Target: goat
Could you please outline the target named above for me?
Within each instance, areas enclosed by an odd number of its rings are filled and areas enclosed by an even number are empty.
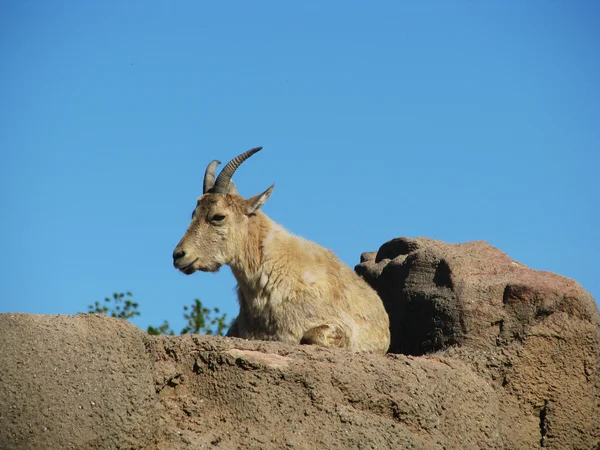
[[[313,242],[293,235],[265,215],[260,209],[272,193],[274,185],[257,195],[247,199],[241,197],[231,179],[235,171],[243,162],[263,147],[256,147],[230,160],[215,180],[215,170],[220,161],[214,160],[207,167],[204,178],[203,195],[198,198],[189,227],[173,252],[173,263],[175,268],[188,275],[196,271],[215,272],[223,265],[229,265],[238,284],[239,314],[228,331],[227,336],[249,339],[274,340],[294,344],[307,344],[345,348],[351,351],[385,353],[390,343],[389,319],[379,295],[348,266],[344,264],[329,250]]]

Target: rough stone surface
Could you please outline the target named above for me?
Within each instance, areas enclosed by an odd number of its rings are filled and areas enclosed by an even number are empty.
[[[23,449],[70,448],[74,449],[137,448],[157,449],[236,448],[435,448],[468,446],[474,448],[501,448],[502,438],[497,430],[499,399],[493,388],[461,361],[438,356],[429,357],[360,355],[338,350],[206,336],[152,337],[123,321],[102,316],[32,316],[20,314],[0,314],[0,337],[5,345],[0,357],[3,370],[0,382],[0,448]]]
[[[378,252],[364,254],[357,270],[379,291],[392,318],[392,355],[352,354],[343,350],[204,336],[150,336],[125,321],[95,315],[53,316],[0,314],[0,448],[23,449],[69,448],[74,449],[134,448],[138,449],[257,448],[339,449],[404,448],[427,449],[460,448],[494,449],[515,448],[600,448],[600,319],[595,301],[575,282],[553,274],[528,269],[483,242],[452,245],[426,239],[399,239],[384,244]]]
[[[592,296],[573,280],[551,273],[529,269],[483,241],[460,244],[450,244],[425,238],[397,238],[382,245],[378,252],[364,253],[356,269],[379,293],[390,315],[392,338],[390,352],[419,355],[435,352],[467,362],[493,386],[502,399],[500,411],[506,435],[512,434],[511,448],[530,448],[537,434],[538,445],[554,448],[597,448],[600,444],[600,319],[597,306]]]
[[[0,449],[123,448],[142,448],[152,442],[148,437],[148,430],[158,425],[159,419],[153,410],[156,400],[153,382],[154,365],[148,355],[145,343],[147,334],[131,324],[102,316],[32,316],[21,314],[1,314],[0,319],[0,368]]]

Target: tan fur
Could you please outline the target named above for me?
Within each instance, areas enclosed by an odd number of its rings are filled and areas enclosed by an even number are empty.
[[[291,234],[258,210],[271,193],[268,189],[262,195],[260,205],[254,209],[258,196],[246,200],[238,195],[208,193],[199,198],[192,223],[174,251],[175,267],[188,275],[198,270],[215,272],[222,265],[229,265],[238,283],[239,314],[227,335],[248,339],[277,340],[292,344],[304,343],[346,348],[352,351],[386,353],[390,340],[388,316],[377,293],[351,269],[340,261],[332,252],[312,242]],[[215,215],[226,216],[221,221],[214,219]]]

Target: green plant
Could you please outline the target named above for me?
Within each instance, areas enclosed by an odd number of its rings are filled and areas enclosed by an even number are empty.
[[[199,299],[195,299],[191,306],[184,306],[184,317],[187,321],[187,325],[182,330],[180,334],[194,334],[223,335],[230,325],[226,320],[226,314],[220,314],[220,310],[216,308],[211,309],[204,307],[202,303]],[[139,303],[133,301],[131,292],[115,293],[110,297],[105,298],[103,303],[97,301],[92,305],[88,305],[88,313],[103,314],[122,319],[128,320],[136,316],[140,316]],[[147,332],[152,335],[159,335],[163,334],[172,335],[176,334],[171,328],[168,321],[164,320],[162,325],[156,327],[148,325]]]
[[[174,333],[172,329],[171,330],[167,320],[165,320],[162,325],[158,327],[148,326],[147,330],[148,334],[153,335],[162,335],[160,334],[174,335]]]
[[[226,322],[226,314],[219,315],[220,311],[216,306],[212,311],[208,308],[204,307],[199,299],[195,299],[193,304],[191,306],[184,306],[184,317],[189,323],[182,329],[181,334],[192,334],[223,335],[225,330],[230,326]]]
[[[116,318],[125,319],[126,320],[141,314],[138,310],[139,304],[131,299],[133,296],[131,292],[119,293],[114,292],[112,298],[106,297],[103,304],[97,300],[93,305],[88,305],[88,313],[106,314]]]

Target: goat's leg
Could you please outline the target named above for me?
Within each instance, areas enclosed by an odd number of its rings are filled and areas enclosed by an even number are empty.
[[[340,326],[327,324],[325,325],[321,325],[310,329],[304,333],[300,342],[302,344],[313,345],[317,345],[325,347],[329,347],[348,348],[349,344],[349,338],[347,332]]]
[[[227,337],[240,337],[240,334],[238,320],[240,318],[236,318],[232,323],[227,333],[226,334]]]

